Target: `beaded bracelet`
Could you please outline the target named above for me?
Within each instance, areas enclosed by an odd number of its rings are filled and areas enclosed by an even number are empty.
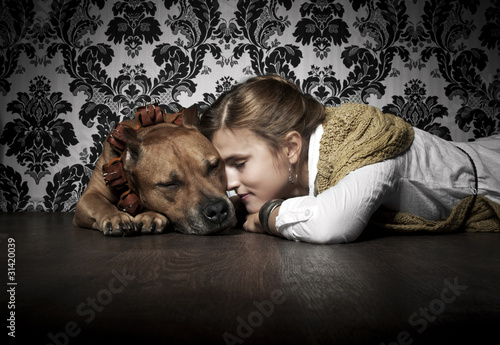
[[[266,202],[261,208],[259,212],[259,220],[262,226],[267,233],[272,234],[272,233],[269,226],[269,218],[272,212],[283,203],[284,199],[274,199]]]

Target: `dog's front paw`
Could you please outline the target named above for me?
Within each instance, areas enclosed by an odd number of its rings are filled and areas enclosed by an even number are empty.
[[[130,236],[136,234],[138,230],[133,217],[128,214],[123,212],[120,212],[102,220],[100,225],[100,229],[105,236]]]
[[[164,232],[169,223],[168,219],[162,214],[151,211],[147,211],[139,214],[135,217],[135,223],[138,231],[139,231],[143,234],[159,234]]]

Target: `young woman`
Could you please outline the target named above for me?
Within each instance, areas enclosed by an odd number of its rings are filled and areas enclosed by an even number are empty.
[[[347,104],[334,108],[324,107],[309,95],[302,93],[296,85],[277,76],[258,76],[248,80],[221,97],[201,115],[199,130],[213,142],[225,164],[228,190],[234,191],[245,205],[248,215],[243,229],[253,232],[265,232],[292,240],[316,243],[341,243],[355,241],[370,221],[375,225],[399,231],[431,230],[436,231],[500,231],[500,135],[470,143],[452,143],[413,127],[394,115],[384,114],[377,108],[361,104]]]

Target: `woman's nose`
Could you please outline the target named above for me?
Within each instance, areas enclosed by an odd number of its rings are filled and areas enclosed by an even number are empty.
[[[226,175],[227,183],[226,188],[228,191],[231,190],[236,190],[239,185],[237,174],[234,170],[235,169],[227,168],[226,169]]]

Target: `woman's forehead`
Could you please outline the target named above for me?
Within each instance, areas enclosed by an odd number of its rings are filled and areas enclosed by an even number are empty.
[[[223,160],[226,161],[234,157],[239,157],[248,155],[267,147],[266,143],[262,139],[258,137],[251,131],[247,129],[238,129],[230,130],[225,128],[216,131],[213,137],[212,142],[215,147],[219,152]]]

